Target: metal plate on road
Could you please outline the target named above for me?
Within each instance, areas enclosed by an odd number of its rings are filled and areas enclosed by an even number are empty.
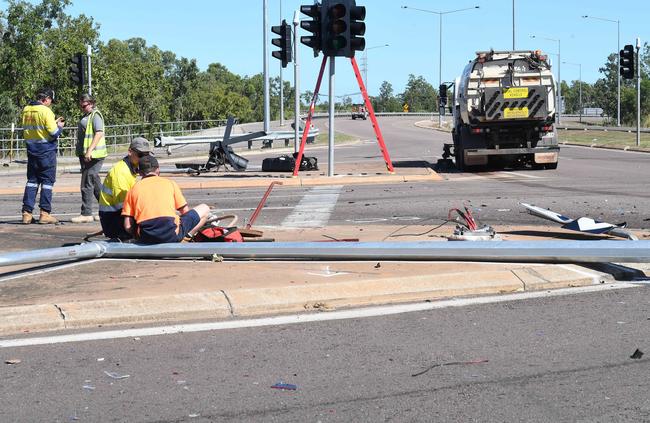
[[[524,107],[520,108],[506,108],[504,111],[504,116],[506,119],[515,118],[528,118],[529,116],[529,111],[527,107]]]
[[[516,99],[527,98],[529,94],[528,88],[526,87],[517,87],[513,88],[508,88],[504,90],[503,97],[506,99]]]

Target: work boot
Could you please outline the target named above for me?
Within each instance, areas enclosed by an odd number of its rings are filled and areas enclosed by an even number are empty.
[[[38,224],[54,224],[58,223],[58,220],[48,212],[44,211],[41,211],[39,220]]]
[[[33,215],[31,212],[23,211],[22,214],[22,223],[25,224],[31,224],[33,221]]]
[[[92,215],[82,215],[74,217],[71,220],[72,223],[91,223],[95,220],[94,219]]]

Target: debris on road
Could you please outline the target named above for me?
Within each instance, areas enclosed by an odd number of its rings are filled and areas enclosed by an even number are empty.
[[[593,234],[605,234],[633,240],[639,240],[636,236],[629,232],[624,230],[626,223],[617,224],[613,224],[597,221],[591,218],[585,217],[581,217],[577,219],[570,218],[553,211],[525,203],[520,203],[531,214],[538,217],[561,224],[564,229]]]
[[[12,365],[16,365],[21,363],[21,360],[19,359],[7,359],[6,361],[5,359],[5,364]]]
[[[128,378],[131,376],[129,375],[124,375],[114,372],[104,371],[104,373],[108,376],[113,379],[119,380]]]
[[[373,267],[376,269],[380,268],[381,267],[381,263],[379,262]]]
[[[272,389],[282,390],[293,391],[297,390],[297,385],[285,383],[283,382],[279,382],[271,386]]]
[[[440,367],[446,366],[467,365],[480,364],[489,362],[489,359],[480,359],[476,360],[460,362],[454,362],[438,363],[431,366],[417,373],[411,375],[412,377],[416,377],[424,374],[435,368]]]
[[[90,385],[85,385],[82,387],[84,390],[93,391],[96,389],[94,386]]]
[[[458,223],[452,235],[446,238],[450,241],[498,241],[502,239],[497,235],[495,230],[490,225],[484,225],[479,227],[471,212],[467,206],[464,207],[464,212],[457,208],[450,209],[448,213],[448,221]],[[462,220],[462,221],[457,218],[452,221],[452,215],[455,211]]]
[[[634,352],[630,357],[632,359],[641,359],[644,354],[641,350],[637,348]]]

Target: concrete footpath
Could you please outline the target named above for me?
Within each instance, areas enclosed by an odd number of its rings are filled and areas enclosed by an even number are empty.
[[[307,262],[176,260],[97,260],[40,266],[22,266],[1,269],[0,278],[0,336],[45,331],[201,320],[231,319],[240,317],[302,312],[324,312],[341,308],[407,302],[429,301],[441,298],[510,293],[599,284],[632,277],[632,269],[611,265],[588,268],[574,265],[432,262]],[[265,235],[284,241],[324,240],[326,236],[341,238],[355,237],[363,241],[379,241],[400,226],[344,226],[318,229],[285,230],[265,227]],[[505,240],[524,239],[519,233],[530,233],[532,228],[498,228]],[[452,229],[448,226],[427,234],[425,239],[443,242]],[[431,228],[412,226],[408,230],[413,236],[400,237],[399,241],[424,240],[419,235]],[[545,230],[536,227],[536,231],[560,240],[566,233],[549,228]],[[66,225],[65,229],[71,236],[83,226]]]

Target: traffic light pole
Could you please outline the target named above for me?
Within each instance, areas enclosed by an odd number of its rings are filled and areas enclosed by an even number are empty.
[[[300,24],[299,14],[299,10],[297,10],[294,15],[293,26],[294,34],[294,109],[294,152],[298,152],[299,145],[299,141],[300,107],[300,84],[299,61],[299,41],[298,28]]]
[[[303,155],[307,137],[308,136],[315,108],[315,103],[318,97],[326,63],[327,63],[327,56],[323,56],[323,58],[320,69],[319,74],[313,96],[310,105],[307,117],[305,126],[301,140],[300,147],[296,160],[293,173],[293,175],[295,178],[298,174]]]
[[[92,52],[91,45],[87,45],[87,57],[88,79],[88,94],[92,96]]]
[[[270,133],[270,101],[269,90],[270,92],[269,83],[269,68],[268,45],[268,13],[267,0],[263,0],[263,67],[264,89],[264,125],[263,129],[266,133]]]
[[[283,80],[283,68],[281,64],[279,73],[280,85],[279,93],[280,97],[280,126],[284,126],[284,103]],[[282,19],[282,0],[280,0],[280,6],[279,4],[280,12],[280,19]]]
[[[329,119],[328,154],[328,176],[330,177],[334,176],[334,140],[335,130],[334,125],[335,107],[335,63],[336,57],[330,57],[329,66]]]
[[[637,38],[636,47],[636,54],[637,76],[637,117],[636,140],[636,146],[639,147],[640,145],[640,137],[641,115],[641,79],[640,54],[639,56],[641,46],[640,42],[640,38]],[[620,76],[620,70],[619,73]]]

